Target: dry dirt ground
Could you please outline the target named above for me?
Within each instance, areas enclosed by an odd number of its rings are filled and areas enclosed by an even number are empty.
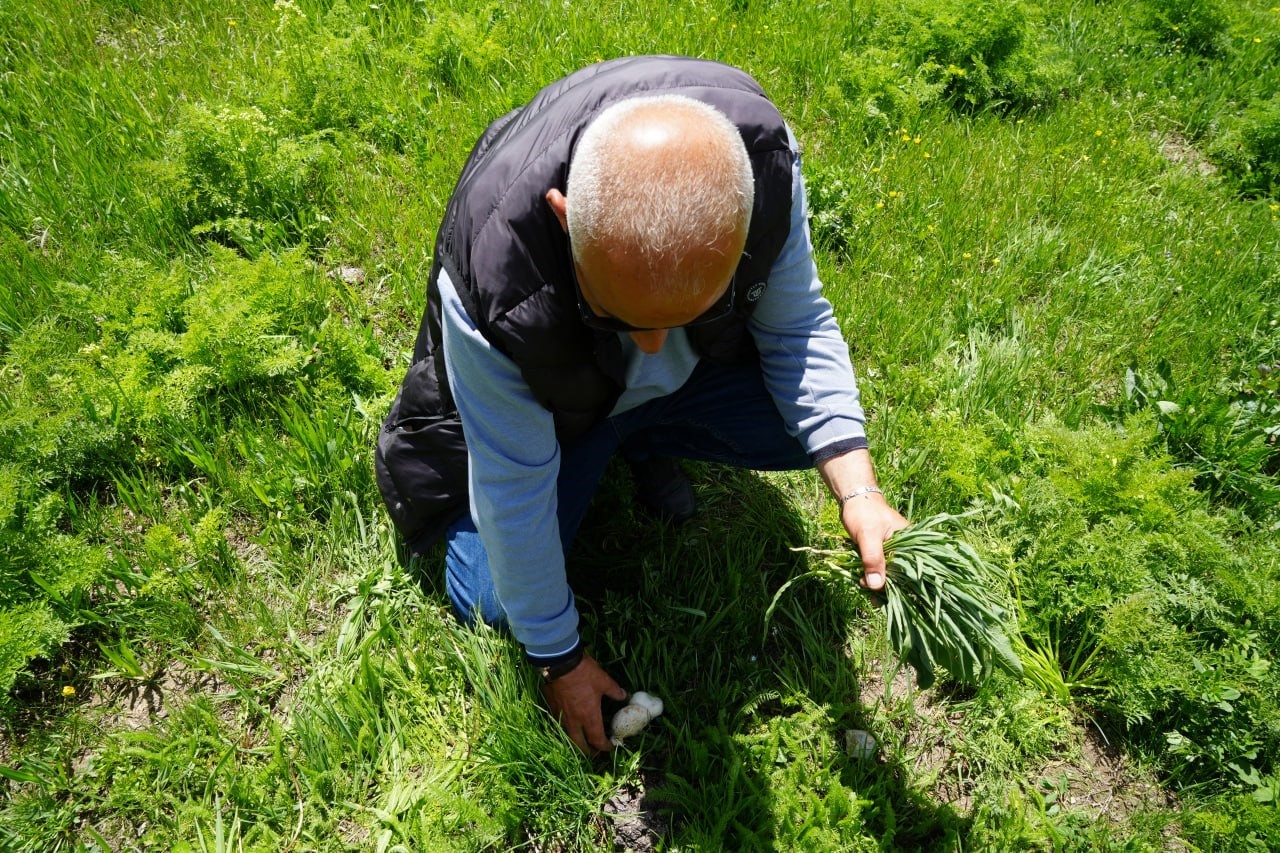
[[[646,788],[655,781],[642,772],[640,782],[635,785],[628,784],[604,806],[607,824],[604,828],[606,837],[612,837],[615,849],[623,851],[640,851],[646,853],[657,850],[669,830],[668,822],[656,812],[646,800]]]
[[[1175,133],[1165,135],[1154,135],[1154,139],[1159,146],[1161,155],[1172,162],[1188,170],[1193,171],[1203,176],[1209,176],[1217,173],[1217,167],[1203,154],[1191,145],[1189,141]]]
[[[1057,756],[1032,771],[1026,778],[1037,780],[1041,793],[1054,792],[1060,811],[1079,811],[1120,830],[1128,825],[1131,815],[1149,809],[1174,805],[1154,780],[1131,765],[1122,753],[1107,742],[1101,731],[1088,719],[1078,719],[1066,731]],[[912,712],[904,717],[903,748],[919,777],[936,779],[932,790],[934,798],[962,815],[972,813],[974,790],[967,760],[954,749],[952,733],[958,729],[961,715],[934,691],[915,692],[909,668],[897,671],[886,693],[883,673],[890,671],[876,663],[867,666],[860,697],[864,708],[893,707],[903,702],[912,704]]]

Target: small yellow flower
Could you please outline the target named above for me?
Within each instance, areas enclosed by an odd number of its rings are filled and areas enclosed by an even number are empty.
[[[935,226],[931,224],[927,226],[927,231],[932,232],[935,230]]]
[[[923,152],[923,157],[927,159],[932,157],[930,152]]]
[[[912,140],[914,144],[919,144],[922,142],[922,138],[918,136]]]
[[[992,264],[995,265],[999,265],[1001,261],[1002,260],[998,257],[992,259]]]
[[[231,27],[235,27],[238,25],[237,20],[233,19],[227,19],[227,25]]]
[[[878,173],[881,171],[881,167],[874,167],[870,170],[874,173]]]
[[[1020,125],[1024,123],[1024,119],[1020,119],[1022,118],[1018,119],[1016,123]]]
[[[966,253],[963,253],[962,258],[967,260],[972,258],[972,254],[968,252],[964,252]]]
[[[877,202],[876,207],[877,209],[881,209],[885,207],[885,203],[881,201],[882,202]]]
[[[1254,43],[1261,43],[1262,39],[1258,37],[1253,38]]]
[[[1095,129],[1095,136],[1099,136],[1099,137],[1103,135],[1103,131],[1101,129],[1097,129],[1096,131]]]
[[[1280,204],[1271,204],[1269,209],[1273,212],[1280,211]]]
[[[70,685],[67,685],[62,688],[62,695],[65,697],[72,697],[76,695],[76,691],[74,687]]]

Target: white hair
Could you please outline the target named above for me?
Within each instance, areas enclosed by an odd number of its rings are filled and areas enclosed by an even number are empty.
[[[568,229],[576,260],[589,245],[620,246],[652,273],[654,285],[667,292],[692,292],[706,285],[694,274],[677,272],[677,261],[691,249],[720,242],[728,235],[746,235],[755,196],[752,167],[738,128],[722,112],[703,102],[679,94],[627,98],[603,110],[584,130],[572,157],[566,190]],[[635,145],[622,130],[631,122],[690,119],[695,131],[681,134],[689,155],[657,158]]]

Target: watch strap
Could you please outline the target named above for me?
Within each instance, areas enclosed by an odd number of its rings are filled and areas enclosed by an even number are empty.
[[[552,682],[576,669],[586,654],[580,640],[571,650],[560,655],[546,657],[534,656],[526,654],[526,661],[538,672],[540,679],[544,684]]]

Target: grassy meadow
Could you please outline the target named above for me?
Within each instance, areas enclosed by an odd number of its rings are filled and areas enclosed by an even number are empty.
[[[676,0],[670,3],[100,0],[0,0],[0,850],[1280,850],[1280,418],[1280,8],[1271,0]],[[437,224],[463,161],[484,125],[567,72],[606,57],[655,52],[699,55],[741,65],[762,83],[802,141],[819,269],[854,355],[880,478],[890,499],[913,518],[972,511],[965,537],[994,567],[1026,677],[919,690],[888,654],[881,615],[858,592],[814,581],[794,585],[764,628],[773,593],[811,565],[801,546],[840,547],[836,507],[814,472],[766,475],[694,466],[701,516],[669,530],[632,512],[629,479],[611,471],[568,561],[590,649],[622,684],[663,697],[668,712],[624,750],[585,760],[539,704],[518,648],[496,633],[461,629],[449,614],[438,557],[405,564],[372,480],[373,439],[411,356]],[[873,757],[847,748],[854,729],[876,738]]]

